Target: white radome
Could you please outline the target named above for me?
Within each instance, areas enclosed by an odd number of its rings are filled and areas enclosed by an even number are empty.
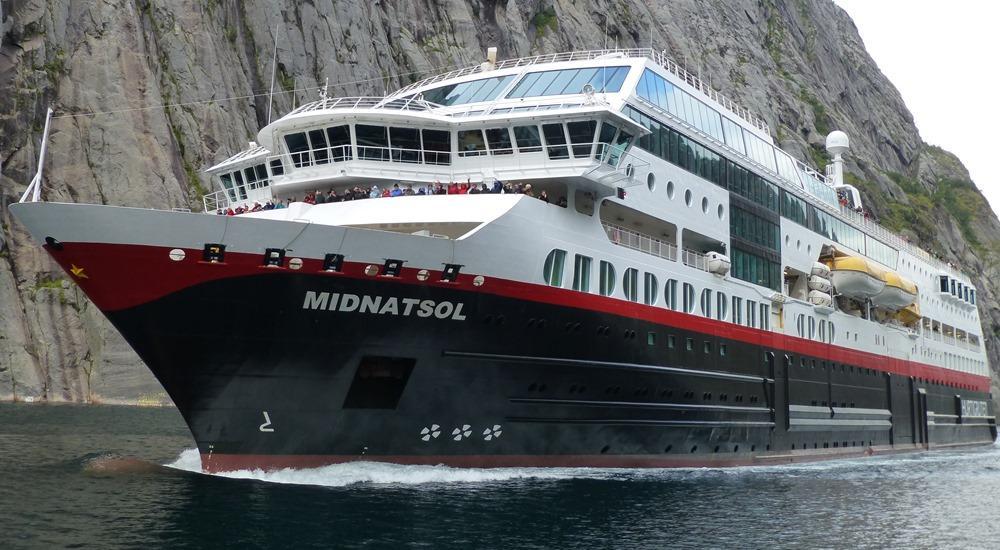
[[[828,152],[836,156],[847,152],[850,148],[849,139],[846,133],[838,130],[830,133],[826,139],[826,148]]]

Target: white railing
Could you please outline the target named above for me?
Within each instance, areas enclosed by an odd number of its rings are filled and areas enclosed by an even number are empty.
[[[363,96],[361,97],[331,97],[304,104],[292,111],[290,115],[321,110],[344,109],[379,109],[413,111],[420,112],[435,109],[442,106],[416,98],[396,99],[385,96],[381,97],[375,96]]]
[[[682,258],[684,265],[705,271],[709,271],[708,262],[708,256],[686,248],[682,252]]]
[[[649,48],[634,48],[630,49],[609,49],[566,52],[526,57],[500,61],[488,70],[527,66],[539,64],[596,59],[615,56],[633,58],[648,58],[728,110],[760,130],[769,133],[769,126],[763,119],[730,99],[716,90],[672,59],[667,56],[665,50],[656,50]],[[481,72],[485,72],[482,65],[474,65],[446,73],[427,78],[405,87],[396,92],[393,96],[400,96],[412,90],[441,81]]]
[[[677,261],[677,247],[672,244],[612,223],[601,222],[608,237],[614,244],[673,261]]]

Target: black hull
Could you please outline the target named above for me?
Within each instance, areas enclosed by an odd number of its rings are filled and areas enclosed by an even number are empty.
[[[375,460],[479,466],[527,465],[638,466],[728,465],[809,460],[947,445],[992,443],[997,432],[993,420],[962,418],[961,399],[988,401],[987,393],[882,371],[879,364],[849,364],[731,339],[724,330],[713,334],[661,325],[632,317],[438,285],[402,284],[394,279],[286,272],[279,275],[248,275],[197,284],[140,305],[106,313],[162,383],[186,419],[208,470],[309,466],[353,460]],[[408,314],[345,312],[303,308],[308,292],[461,303],[464,320]]]

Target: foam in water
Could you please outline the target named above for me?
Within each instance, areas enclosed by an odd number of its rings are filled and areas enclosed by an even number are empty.
[[[223,477],[238,479],[250,479],[274,483],[341,487],[355,484],[402,485],[465,483],[469,484],[502,482],[520,480],[557,480],[578,479],[663,481],[725,476],[760,476],[773,475],[791,477],[812,474],[839,476],[883,476],[900,467],[915,463],[921,463],[933,467],[945,463],[982,459],[985,452],[1000,461],[1000,442],[992,446],[975,449],[930,451],[893,455],[877,455],[869,457],[832,460],[797,464],[716,468],[624,469],[594,468],[457,468],[440,465],[404,465],[375,462],[354,462],[307,469],[284,469],[275,471],[243,470],[213,474]],[[198,449],[188,449],[183,451],[175,461],[165,466],[202,474]]]
[[[354,484],[405,485],[444,483],[484,483],[509,481],[522,479],[551,480],[578,478],[608,478],[616,475],[614,470],[591,468],[457,468],[440,465],[404,465],[375,462],[351,462],[315,468],[301,469],[283,469],[274,471],[252,470],[242,470],[212,474],[223,477],[239,479],[251,479],[275,483],[340,487]],[[182,452],[176,461],[165,466],[192,472],[202,473],[198,449],[187,449]]]

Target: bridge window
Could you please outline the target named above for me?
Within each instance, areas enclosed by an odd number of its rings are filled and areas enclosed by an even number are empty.
[[[477,156],[486,154],[486,146],[484,137],[481,130],[478,129],[474,130],[458,131],[459,157],[472,156]]]
[[[355,126],[355,131],[357,139],[359,159],[366,160],[387,161],[389,158],[388,149],[388,135],[387,128],[382,126],[365,125],[359,124]]]
[[[491,154],[496,155],[503,155],[512,154],[513,150],[510,135],[508,128],[495,128],[491,129],[486,129],[485,131]]]
[[[600,294],[603,296],[608,296],[612,295],[615,289],[616,281],[616,272],[614,267],[610,262],[604,261],[600,261]]]
[[[350,130],[348,125],[343,125],[339,126],[326,128],[327,140],[331,150],[331,156],[335,162],[352,159]]]
[[[284,166],[282,160],[279,158],[275,158],[270,161],[270,165],[271,171],[272,176],[278,176],[284,174]]]
[[[238,170],[233,172],[233,176],[236,187],[240,197],[240,199],[247,199],[246,189],[242,173]]]
[[[419,130],[412,128],[391,127],[389,130],[391,147],[390,151],[392,160],[401,162],[412,163],[420,162],[420,152],[421,146],[420,141]]]
[[[423,129],[422,132],[424,155],[424,162],[428,164],[443,165],[450,165],[451,139],[451,133],[447,131]]]
[[[284,136],[285,143],[290,155],[293,164],[296,168],[311,165],[311,160],[309,152],[309,145],[305,133],[289,134]]]
[[[308,134],[315,164],[325,164],[329,162],[329,151],[327,148],[327,143],[325,131],[322,128],[308,131]]]
[[[562,124],[547,124],[542,126],[549,158],[554,159],[565,159],[569,157],[568,150],[565,146],[567,142]]]
[[[562,287],[562,281],[566,251],[558,249],[553,249],[546,258],[543,269],[543,273],[546,283],[551,286]]]
[[[235,192],[233,186],[231,173],[220,174],[220,179],[224,188],[226,189],[227,193],[232,201],[236,201],[237,200]]]
[[[571,143],[573,143],[572,149],[574,157],[590,157],[597,125],[597,121],[579,121],[577,122],[569,122],[567,126]]]
[[[540,152],[542,149],[541,144],[541,140],[537,126],[519,126],[514,128],[514,134],[518,148],[520,153]]]

